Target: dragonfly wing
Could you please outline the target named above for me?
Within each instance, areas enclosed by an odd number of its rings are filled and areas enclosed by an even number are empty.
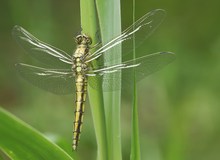
[[[116,85],[121,83],[120,74],[122,75],[124,87],[132,86],[132,81],[133,71],[135,71],[136,76],[136,80],[139,81],[141,80],[152,73],[153,73],[159,70],[171,62],[175,59],[175,55],[173,53],[169,52],[158,52],[160,53],[156,53],[144,56],[136,59],[123,62],[121,64],[117,64],[112,66],[109,66],[102,68],[95,69],[92,71],[94,75],[102,76],[103,78],[103,82],[102,86],[104,91],[109,91],[118,90],[121,88],[120,87]],[[95,88],[96,84],[92,82],[88,84]],[[113,85],[109,83],[110,80],[115,82],[114,83],[114,87],[111,86]]]
[[[122,44],[122,46],[123,56],[124,56],[134,50],[133,43],[133,38],[135,38],[135,48],[137,48],[141,46],[141,45],[144,41],[160,24],[163,20],[165,16],[165,11],[161,9],[157,9],[147,13],[142,17],[132,24],[132,25],[122,32],[122,34],[118,36],[109,42],[105,44],[100,48],[90,55],[87,61],[88,62],[89,62],[101,56],[102,54],[107,53],[106,51],[118,45],[118,44]],[[140,57],[140,55],[137,55],[137,57]]]
[[[51,67],[54,67],[59,68],[57,67],[63,68],[67,66],[72,64],[72,60],[70,55],[69,55],[65,52],[59,49],[54,47],[39,40],[32,35],[20,26],[14,26],[13,30],[12,31],[12,35],[14,38],[18,43],[20,45],[27,51],[27,53],[36,59],[45,64]]]
[[[74,81],[74,77],[72,72],[71,69],[50,69],[42,68],[26,64],[18,63],[20,64],[16,64],[16,68],[22,77],[28,81],[29,82],[38,87],[53,93],[56,94],[69,94],[74,92],[74,85],[75,87]]]

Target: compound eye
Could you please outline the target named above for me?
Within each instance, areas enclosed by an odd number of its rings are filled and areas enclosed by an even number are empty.
[[[80,35],[76,37],[76,42],[77,44],[81,44],[82,40],[82,39],[81,35]]]
[[[90,39],[88,36],[87,40],[87,44],[91,45],[92,43],[91,37]]]

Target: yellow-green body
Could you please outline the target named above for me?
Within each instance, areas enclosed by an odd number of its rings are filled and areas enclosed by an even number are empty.
[[[86,72],[88,68],[88,66],[85,62],[87,56],[89,52],[89,46],[91,43],[91,39],[85,35],[80,35],[76,37],[77,48],[74,54],[73,55],[73,65],[72,67],[75,75],[76,90],[75,109],[75,114],[73,130],[73,141],[72,146],[73,150],[76,150],[77,148],[80,137],[81,130],[83,121],[83,116],[85,105],[86,96],[87,92],[87,79]]]
[[[73,135],[73,142],[72,146],[75,151],[77,147],[80,137],[81,130],[83,121],[83,116],[85,105],[86,96],[87,88],[87,80],[85,76],[81,75],[76,75],[76,91],[75,108],[75,116],[74,120]]]

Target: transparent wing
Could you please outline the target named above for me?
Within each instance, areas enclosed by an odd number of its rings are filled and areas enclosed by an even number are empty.
[[[19,63],[20,64],[16,64],[16,68],[22,77],[34,85],[38,87],[53,93],[58,94],[67,94],[74,93],[75,84],[74,83],[75,81],[71,69],[50,69],[42,68],[30,65]]]
[[[135,48],[138,48],[151,33],[157,28],[164,18],[165,16],[165,11],[161,9],[157,9],[147,13],[142,17],[132,24],[132,25],[122,32],[122,34],[118,36],[109,42],[105,44],[104,45],[89,56],[87,62],[89,62],[99,57],[103,54],[107,52],[106,51],[122,43],[122,46],[123,56],[130,53],[134,48],[133,47],[133,39],[135,36]],[[140,57],[140,55],[137,55],[137,57]]]
[[[120,83],[121,79],[119,78],[121,73],[123,81],[122,83],[124,87],[125,88],[129,88],[129,86],[131,86],[133,78],[132,79],[133,73],[134,69],[135,70],[136,78],[137,82],[141,80],[152,73],[157,71],[159,70],[171,62],[175,59],[175,55],[173,53],[169,52],[158,52],[160,53],[156,53],[144,56],[136,59],[120,63],[122,64],[117,64],[113,66],[109,66],[101,68],[97,68],[90,72],[91,77],[92,76],[102,76],[103,78],[103,82],[102,86],[104,91],[110,91],[117,90],[121,89],[116,85]],[[95,89],[97,84],[92,81],[90,81],[89,85],[91,85]],[[109,82],[109,80],[113,80],[115,84],[113,88],[112,86]]]
[[[54,47],[39,40],[32,35],[20,26],[14,26],[13,30],[12,31],[12,35],[14,38],[18,43],[20,45],[26,50],[28,54],[35,58],[39,61],[53,68],[68,68],[66,67],[72,64],[72,60],[70,55],[69,55],[65,52],[59,49]]]

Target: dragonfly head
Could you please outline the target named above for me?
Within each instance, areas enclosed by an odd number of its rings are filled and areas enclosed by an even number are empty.
[[[91,45],[92,43],[92,41],[90,37],[84,34],[82,34],[77,36],[76,37],[76,42],[78,45],[82,44],[87,45]]]

